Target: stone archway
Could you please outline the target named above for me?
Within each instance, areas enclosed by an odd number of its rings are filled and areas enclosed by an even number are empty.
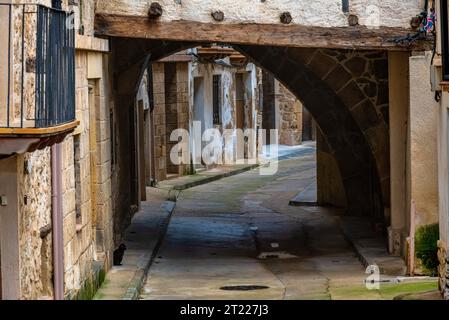
[[[378,108],[388,108],[388,99],[376,99],[381,96],[388,96],[388,85],[386,81],[389,69],[376,72],[371,66],[375,63],[379,64],[379,68],[386,65],[386,54],[379,52],[358,52],[331,50],[249,46],[236,46],[235,48],[248,56],[256,63],[270,72],[296,95],[309,109],[323,133],[338,164],[345,188],[349,213],[356,215],[369,215],[383,220],[383,208],[389,206],[389,144],[387,119],[383,117]],[[373,78],[378,79],[377,83]]]
[[[379,221],[384,221],[384,208],[389,208],[389,141],[388,118],[388,84],[387,53],[380,51],[357,51],[236,45],[233,47],[247,56],[255,63],[271,73],[297,96],[310,111],[324,135],[339,168],[346,194],[349,215],[370,216]],[[199,45],[199,43],[183,42],[168,42],[160,40],[112,38],[115,97],[116,104],[121,106],[117,110],[123,110],[132,105],[140,75],[147,64],[179,51]],[[123,228],[131,216],[126,213],[130,194],[123,191],[130,182],[126,175],[119,175],[118,184],[120,190],[117,209],[125,215],[117,217],[116,226]],[[128,171],[130,153],[119,147],[119,170]],[[127,138],[127,122],[117,130],[122,132],[124,142]],[[126,117],[126,113],[122,112],[117,117]]]

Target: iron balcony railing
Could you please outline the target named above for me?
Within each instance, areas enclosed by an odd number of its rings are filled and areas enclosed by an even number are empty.
[[[52,127],[71,122],[75,120],[75,29],[73,25],[73,14],[64,11],[35,4],[0,4],[0,128],[41,128]]]

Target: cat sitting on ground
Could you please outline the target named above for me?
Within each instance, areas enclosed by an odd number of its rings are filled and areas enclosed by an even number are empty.
[[[113,264],[116,266],[121,266],[124,255],[125,252],[127,248],[125,244],[122,243],[119,247],[119,248],[114,251],[113,254]]]

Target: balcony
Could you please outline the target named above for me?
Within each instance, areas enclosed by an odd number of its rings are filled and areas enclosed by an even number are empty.
[[[0,71],[0,155],[11,154],[43,148],[61,140],[79,124],[75,119],[75,42],[75,28],[71,27],[73,23],[73,16],[67,12],[35,4],[0,4]]]

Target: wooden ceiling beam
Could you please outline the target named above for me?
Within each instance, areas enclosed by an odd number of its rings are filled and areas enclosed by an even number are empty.
[[[433,49],[433,39],[418,40],[411,42],[395,42],[396,39],[415,33],[413,30],[401,28],[384,27],[373,29],[360,26],[348,27],[325,27],[294,25],[268,24],[243,24],[205,23],[183,20],[167,22],[151,20],[145,17],[101,14],[97,14],[95,20],[95,31],[97,35],[103,36],[173,41],[184,41],[200,43],[217,43],[291,47],[312,48],[346,49],[361,50],[394,50],[398,51],[429,50]]]

